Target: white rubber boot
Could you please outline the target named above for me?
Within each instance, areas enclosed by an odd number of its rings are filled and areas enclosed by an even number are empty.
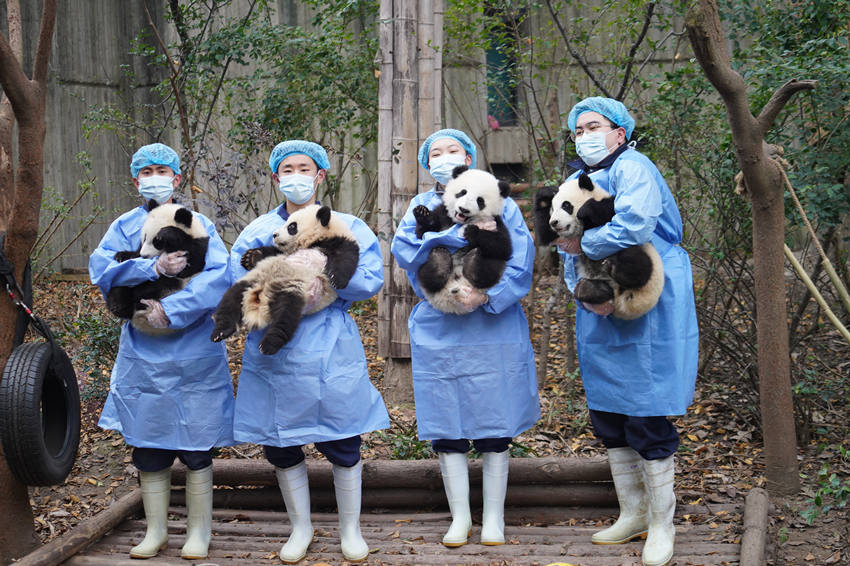
[[[160,550],[166,547],[168,536],[167,515],[170,498],[171,480],[171,467],[155,472],[139,472],[140,477],[142,501],[146,520],[146,534],[142,542],[130,550],[130,558],[151,558],[157,555]]]
[[[292,531],[287,541],[281,549],[279,556],[282,562],[289,564],[296,563],[306,556],[306,551],[313,538],[313,529],[310,517],[310,496],[306,462],[303,461],[296,465],[285,469],[276,468],[276,475],[285,505],[292,527]]]
[[[466,453],[453,453],[439,452],[439,458],[442,478],[452,518],[452,522],[449,529],[442,539],[442,543],[448,547],[457,547],[465,545],[471,532],[472,521],[470,512],[468,468]]]
[[[482,454],[482,476],[483,508],[481,538],[481,544],[490,546],[501,545],[505,543],[504,532],[504,505],[508,479],[510,452],[506,450],[502,452],[486,452]]]
[[[668,563],[673,557],[675,532],[673,521],[676,502],[674,491],[674,457],[671,455],[661,460],[643,460],[644,480],[649,495],[650,511],[650,520],[648,530],[648,534],[642,555],[642,561],[645,566],[662,566]]]
[[[201,559],[207,557],[211,534],[211,521],[213,497],[213,478],[212,465],[200,470],[187,470],[186,477],[185,493],[187,509],[187,537],[181,552],[182,559]]]
[[[620,508],[619,517],[613,525],[592,535],[592,543],[601,545],[620,544],[628,542],[636,538],[646,538],[649,521],[649,503],[643,480],[642,465],[643,460],[639,454],[631,448],[627,447],[608,449],[608,459]]]
[[[362,536],[359,522],[361,506],[361,486],[362,464],[360,461],[353,467],[333,466],[334,485],[338,509],[341,546],[342,553],[345,559],[352,562],[358,562],[367,558],[369,554],[369,548]]]

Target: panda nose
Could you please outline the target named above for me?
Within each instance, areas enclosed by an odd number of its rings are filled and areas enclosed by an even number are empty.
[[[278,237],[278,232],[274,232],[273,235],[273,239],[277,239]]]
[[[470,211],[464,207],[460,206],[459,205],[458,210],[459,212],[465,216],[468,216]]]
[[[557,219],[554,219],[550,221],[550,225],[553,229],[557,229],[559,223]]]

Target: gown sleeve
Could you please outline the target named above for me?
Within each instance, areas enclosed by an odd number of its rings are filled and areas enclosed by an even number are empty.
[[[114,255],[120,251],[139,250],[140,242],[138,232],[131,237],[125,233],[125,225],[130,221],[126,215],[115,220],[110,226],[97,247],[90,256],[89,263],[89,271],[91,282],[99,287],[105,297],[113,287],[124,286],[133,286],[149,281],[157,279],[158,275],[153,267],[157,258],[136,258],[120,262],[114,260]]]
[[[203,271],[191,278],[183,289],[160,300],[163,308],[170,321],[170,328],[182,328],[190,325],[202,316],[206,316],[215,309],[230,283],[228,256],[227,251],[213,224],[205,218],[201,217],[210,238]]]
[[[596,260],[605,258],[625,248],[646,243],[650,240],[662,211],[662,202],[661,191],[650,170],[638,162],[628,161],[615,169],[610,180],[610,190],[615,196],[614,204],[615,214],[611,221],[602,226],[588,230],[583,235],[581,241],[583,251],[590,258]]]
[[[360,250],[357,269],[345,288],[337,290],[339,297],[346,301],[358,301],[367,299],[375,295],[383,285],[383,262],[378,239],[368,226],[360,219],[354,217],[350,227],[356,236]]]
[[[505,208],[502,218],[510,233],[512,248],[512,254],[506,265],[505,271],[499,282],[487,290],[489,300],[481,307],[487,312],[494,314],[500,313],[527,295],[531,287],[534,256],[534,243],[519,208],[513,200],[509,198],[505,203]]]

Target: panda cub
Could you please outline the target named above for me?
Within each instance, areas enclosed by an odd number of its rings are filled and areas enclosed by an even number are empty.
[[[501,217],[505,199],[510,195],[509,183],[500,181],[488,172],[460,166],[453,171],[453,177],[446,185],[442,204],[432,211],[421,204],[412,211],[417,223],[416,234],[418,238],[431,231],[442,231],[457,223],[463,225],[461,234],[467,241],[467,245],[452,253],[445,247],[435,247],[417,273],[419,283],[428,302],[436,309],[451,314],[464,314],[468,313],[455,301],[475,288],[483,292],[497,283],[501,278],[512,252],[510,234]]]
[[[241,323],[249,331],[268,327],[259,345],[263,354],[274,354],[293,337],[303,315],[316,312],[332,303],[337,297],[336,289],[345,288],[356,271],[359,260],[359,248],[356,238],[344,220],[325,206],[311,205],[292,213],[284,225],[273,233],[274,245],[250,249],[243,254],[241,265],[250,271],[227,290],[213,316],[215,324],[210,340],[218,342],[236,333]],[[318,276],[324,288],[319,302],[306,312],[302,312],[306,304],[308,290]],[[327,259],[323,269],[309,265],[296,252],[309,249],[320,251]]]
[[[655,247],[650,242],[642,245],[626,248],[602,260],[592,260],[583,254],[578,255],[576,264],[579,278],[573,293],[577,300],[589,304],[600,304],[613,300],[613,316],[621,319],[630,320],[641,317],[655,306],[663,289],[664,282],[663,263]],[[535,197],[535,231],[540,244],[549,244],[558,238],[570,239],[581,238],[584,231],[607,223],[614,217],[614,197],[592,181],[588,175],[583,173],[576,179],[568,180],[558,188],[546,187],[540,190]]]
[[[119,286],[111,288],[106,297],[107,308],[117,317],[130,320],[131,324],[139,330],[152,335],[160,335],[172,333],[173,329],[152,328],[148,323],[146,317],[148,307],[141,302],[142,298],[159,300],[184,288],[189,279],[204,270],[209,237],[203,223],[188,209],[178,204],[172,203],[158,205],[155,200],[150,200],[148,215],[141,229],[141,242],[140,249],[136,251],[119,251],[114,256],[115,261],[122,262],[139,257],[152,258],[164,253],[179,251],[187,251],[187,266],[174,277],[161,276],[156,280],[147,281],[135,286]]]

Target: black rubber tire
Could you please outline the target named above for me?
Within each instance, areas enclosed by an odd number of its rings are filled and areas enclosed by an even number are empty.
[[[5,457],[12,472],[23,483],[33,486],[57,485],[63,482],[70,472],[76,458],[80,434],[80,408],[79,391],[74,370],[66,353],[57,345],[47,342],[25,343],[14,349],[5,366],[0,381],[0,439]]]

